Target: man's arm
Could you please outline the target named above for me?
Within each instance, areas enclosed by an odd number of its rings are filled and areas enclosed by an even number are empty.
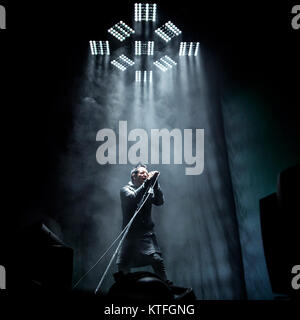
[[[142,198],[151,182],[150,179],[147,179],[140,187],[134,190],[131,188],[127,186],[123,187],[120,192],[121,200],[125,200],[125,199],[129,201],[134,201],[138,203]]]
[[[164,202],[164,196],[159,184],[158,181],[157,182],[154,187],[153,189],[154,193],[154,195],[152,199],[152,203],[155,205],[159,206],[163,204]]]
[[[138,188],[134,190],[128,186],[121,188],[120,193],[121,198],[122,202],[124,201],[128,202],[135,201],[137,204],[141,200],[150,185],[154,182],[156,178],[159,173],[158,171],[154,171],[149,173],[149,178],[145,180],[143,184]],[[161,205],[163,202],[163,195],[158,186],[158,182],[157,182],[154,187],[154,198],[156,198],[155,202],[152,202],[157,205]],[[155,190],[159,190],[157,192],[157,197],[155,194]]]
[[[163,204],[164,202],[164,196],[160,188],[160,186],[158,181],[158,179],[153,187],[153,191],[154,193],[152,198],[151,199],[152,203],[155,205],[159,206]],[[149,178],[150,176],[153,182],[159,177],[160,173],[159,171],[152,171],[150,172],[149,173]]]

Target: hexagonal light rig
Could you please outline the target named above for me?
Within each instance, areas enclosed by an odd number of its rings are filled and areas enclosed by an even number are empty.
[[[135,22],[156,22],[157,4],[142,3],[134,3],[134,18]],[[160,27],[155,30],[155,34],[167,43],[175,37],[179,36],[183,32],[170,21],[168,21]],[[122,42],[136,32],[121,20],[107,31],[111,34],[111,35]],[[154,41],[142,41],[136,40],[134,44],[134,52],[135,56],[139,56],[143,55],[150,56],[154,56]],[[110,46],[109,41],[94,41],[90,40],[90,48],[92,55],[110,55]],[[179,49],[179,56],[197,56],[199,49],[199,42],[181,42]],[[134,61],[123,54],[117,58],[110,61],[112,65],[122,71],[124,71],[135,64]],[[177,65],[176,61],[166,55],[152,63],[159,69],[164,72]],[[135,82],[152,82],[152,70],[146,70],[142,67],[143,70],[135,70]]]

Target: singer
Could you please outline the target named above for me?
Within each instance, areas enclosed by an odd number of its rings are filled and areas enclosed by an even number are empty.
[[[158,181],[156,182],[159,172],[155,171],[148,172],[145,165],[140,164],[131,171],[131,181],[125,186],[121,188],[120,193],[123,218],[123,228],[127,225],[137,209],[141,206],[147,194],[150,193],[150,195],[144,204],[133,222],[118,254],[117,259],[118,270],[124,273],[130,272],[130,268],[151,265],[155,273],[168,284],[173,284],[167,278],[164,263],[160,249],[158,245],[154,229],[154,224],[151,217],[152,204],[159,206],[164,203],[164,197],[159,185]]]

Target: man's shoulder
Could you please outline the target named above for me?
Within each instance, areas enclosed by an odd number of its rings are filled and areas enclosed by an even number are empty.
[[[120,193],[125,193],[129,191],[135,191],[134,185],[130,182],[129,183],[122,187],[121,186]]]

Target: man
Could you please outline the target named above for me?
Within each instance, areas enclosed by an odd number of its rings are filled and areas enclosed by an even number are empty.
[[[164,263],[161,255],[161,251],[157,243],[156,236],[154,232],[154,224],[151,217],[151,212],[152,204],[159,206],[164,203],[164,197],[157,180],[153,188],[153,193],[149,197],[137,215],[131,226],[119,252],[117,259],[118,269],[126,273],[130,272],[130,267],[139,267],[151,265],[154,271],[160,278],[168,283]],[[158,171],[154,171],[148,172],[146,165],[139,165],[131,171],[131,181],[121,189],[120,193],[123,216],[123,230],[136,211],[141,201],[149,188],[155,181],[159,173]]]

